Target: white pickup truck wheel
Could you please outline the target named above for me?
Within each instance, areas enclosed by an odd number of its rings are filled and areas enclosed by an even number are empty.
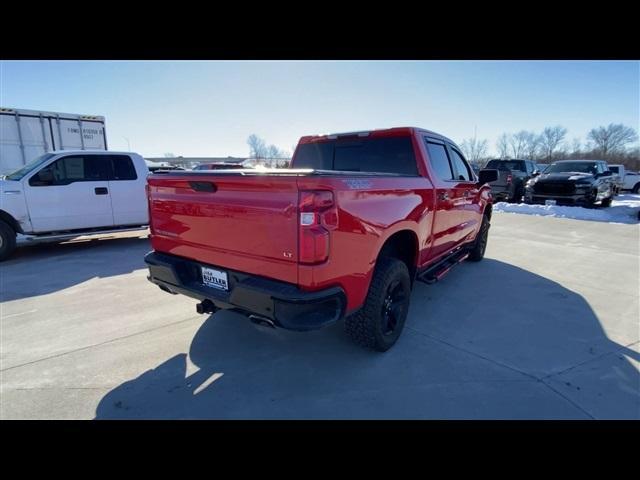
[[[0,220],[0,261],[2,261],[9,257],[14,250],[16,246],[16,234],[14,230],[7,224],[4,221]]]

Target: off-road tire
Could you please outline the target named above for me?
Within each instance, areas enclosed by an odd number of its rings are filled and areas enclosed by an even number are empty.
[[[490,226],[490,222],[487,215],[483,215],[483,220],[475,241],[469,253],[468,259],[472,261],[477,262],[481,261],[484,257],[488,240],[488,234]]]
[[[613,197],[609,197],[604,199],[601,201],[601,207],[605,208],[610,207],[613,199]]]
[[[8,224],[1,220],[0,221],[0,261],[3,261],[9,257],[16,248],[16,233]]]
[[[359,311],[345,319],[345,331],[356,343],[380,352],[386,351],[394,345],[402,332],[408,311],[411,291],[411,282],[409,272],[405,263],[395,258],[389,257],[381,257],[377,263],[364,305]],[[395,286],[401,288],[404,298],[396,304],[398,311],[393,330],[385,334],[384,330],[387,325],[385,314],[385,303],[389,295],[389,290],[396,282],[400,282]]]
[[[632,190],[632,193],[636,194],[640,193],[640,183],[636,183],[638,184],[635,184]]]

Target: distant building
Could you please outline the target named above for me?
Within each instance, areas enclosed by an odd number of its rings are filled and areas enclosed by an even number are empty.
[[[237,164],[245,162],[248,158],[244,157],[184,157],[181,156],[177,157],[149,157],[145,159],[151,162],[183,167],[189,169],[201,164],[212,163],[226,163]]]

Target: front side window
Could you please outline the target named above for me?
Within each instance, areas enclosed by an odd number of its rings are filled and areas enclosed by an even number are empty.
[[[437,177],[442,180],[454,180],[453,171],[444,145],[439,143],[427,142],[427,148],[429,156],[429,162]]]
[[[89,155],[87,156],[70,156],[59,159],[41,170],[29,179],[30,186],[57,186],[68,185],[75,182],[96,181],[107,181],[109,178],[109,172],[108,163],[103,160],[100,156]]]
[[[458,176],[457,180],[464,181],[472,181],[472,175],[470,169],[460,153],[455,150],[456,149],[451,148],[451,152],[452,158],[456,172]]]

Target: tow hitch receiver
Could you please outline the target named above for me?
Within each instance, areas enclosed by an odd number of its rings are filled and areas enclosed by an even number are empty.
[[[209,300],[207,299],[197,304],[196,307],[197,313],[202,314],[210,313],[214,313],[219,309]]]

